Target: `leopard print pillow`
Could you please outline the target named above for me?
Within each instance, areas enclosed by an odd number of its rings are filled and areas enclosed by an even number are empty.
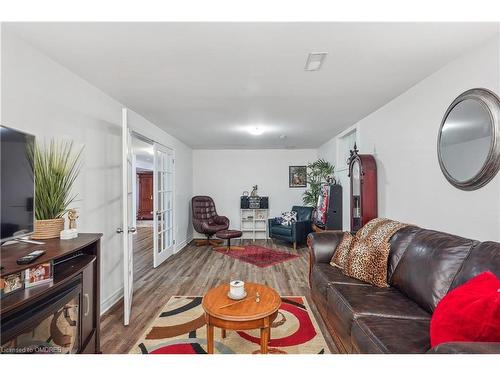
[[[330,265],[342,269],[344,268],[347,258],[348,253],[352,243],[355,237],[346,231],[340,243],[337,247],[331,260]]]
[[[343,273],[348,276],[364,281],[379,287],[387,287],[387,262],[390,249],[390,243],[383,243],[376,246],[370,238],[363,240],[357,240],[352,245],[348,254]]]
[[[378,246],[385,242],[389,242],[391,237],[399,230],[409,225],[396,221],[385,219],[387,220],[374,227],[369,236],[370,240],[374,243],[375,246]]]
[[[357,239],[364,239],[368,237],[376,228],[387,221],[389,221],[389,219],[383,218],[376,218],[371,220],[367,223],[360,229],[357,231],[356,236]]]

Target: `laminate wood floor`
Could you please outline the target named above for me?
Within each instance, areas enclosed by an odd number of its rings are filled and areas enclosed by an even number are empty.
[[[310,297],[308,282],[308,263],[309,257],[307,247],[298,247],[297,252],[301,257],[269,267],[260,268],[213,251],[208,247],[197,247],[191,244],[172,256],[155,270],[152,265],[152,228],[139,228],[135,238],[134,257],[134,292],[132,312],[129,326],[123,326],[123,301],[117,303],[101,317],[101,350],[105,353],[127,353],[139,338],[147,326],[156,316],[172,295],[202,296],[211,288],[235,278],[270,285],[282,296],[304,295],[310,305],[331,352],[336,353],[337,349]],[[255,244],[293,253],[293,249],[283,242],[258,240]],[[243,244],[251,244],[252,240],[245,240]]]

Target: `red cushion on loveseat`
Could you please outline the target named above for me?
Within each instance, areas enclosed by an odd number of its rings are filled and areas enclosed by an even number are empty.
[[[445,342],[461,341],[500,342],[500,281],[492,272],[484,272],[448,293],[438,304],[432,317],[430,327],[431,347],[435,346]]]

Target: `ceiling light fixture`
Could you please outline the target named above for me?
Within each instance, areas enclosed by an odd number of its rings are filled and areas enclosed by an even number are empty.
[[[311,52],[313,53],[309,53],[304,70],[307,71],[319,71],[328,53],[326,52]]]
[[[249,133],[255,136],[262,135],[264,131],[263,130],[261,127],[255,126],[254,127],[250,127],[248,130]]]

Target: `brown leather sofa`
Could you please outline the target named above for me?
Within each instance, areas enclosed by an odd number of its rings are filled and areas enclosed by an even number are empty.
[[[432,313],[440,299],[450,290],[457,287],[476,275],[488,270],[500,277],[500,243],[492,242],[480,242],[445,233],[410,226],[399,230],[390,240],[391,248],[388,263],[388,280],[389,288],[379,288],[344,275],[340,269],[332,267],[329,263],[336,248],[343,236],[343,232],[335,231],[309,234],[308,241],[310,252],[310,272],[309,279],[312,298],[324,320],[339,350],[344,353],[500,353],[500,343],[446,343],[430,348],[429,326]]]

